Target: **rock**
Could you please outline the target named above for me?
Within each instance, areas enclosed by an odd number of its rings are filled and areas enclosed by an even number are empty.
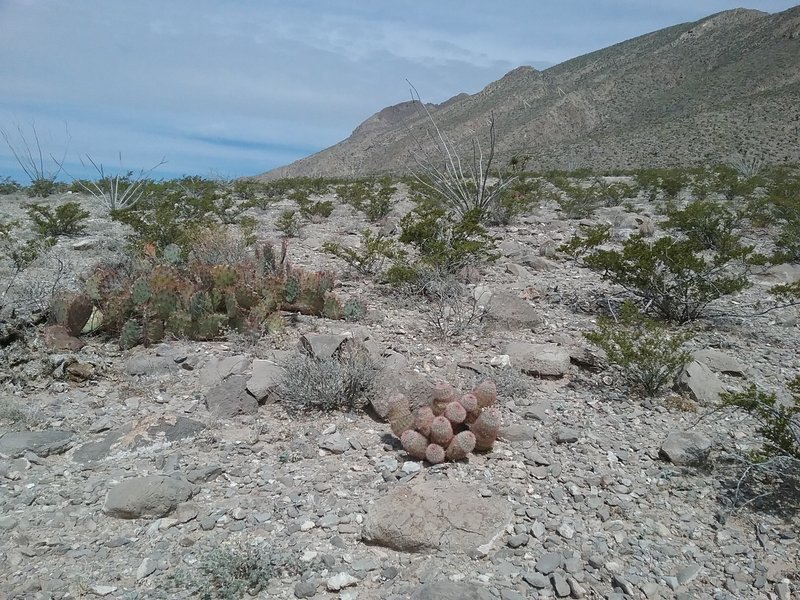
[[[533,254],[528,254],[520,259],[521,263],[535,271],[541,272],[554,270],[558,267],[555,263],[543,257]]]
[[[44,328],[43,333],[43,338],[45,345],[49,348],[54,350],[75,352],[81,349],[86,344],[83,340],[71,335],[65,326],[61,325],[51,325]]]
[[[180,479],[157,475],[126,479],[109,490],[102,509],[104,513],[111,517],[127,519],[144,518],[157,518],[165,516],[172,512],[179,504],[186,501],[193,495],[194,489],[192,485]]]
[[[267,360],[255,359],[252,365],[252,373],[246,384],[246,389],[256,400],[259,404],[266,403],[274,403],[279,399],[276,391],[281,380],[284,377],[285,369],[272,361]]]
[[[198,370],[198,377],[201,386],[207,388],[215,387],[230,377],[236,375],[241,375],[247,371],[250,367],[250,362],[245,356],[237,355],[225,357],[212,357],[203,365]]]
[[[57,325],[63,325],[70,336],[78,337],[91,316],[93,309],[93,305],[91,300],[86,294],[78,294],[67,292],[54,299],[51,303],[51,313],[55,318]]]
[[[534,567],[536,571],[545,575],[548,575],[552,573],[562,565],[563,559],[561,553],[551,552],[543,555],[536,563]]]
[[[441,581],[442,582],[428,583],[424,584],[415,590],[409,600],[491,600],[492,598],[487,589],[475,584],[461,582]]]
[[[506,272],[516,277],[521,279],[525,279],[530,277],[530,275],[525,267],[514,263],[507,263],[505,267]]]
[[[117,429],[107,432],[103,440],[84,444],[74,451],[72,457],[75,462],[86,463],[107,458],[117,453],[125,453],[131,450],[159,444],[165,442],[172,442],[193,436],[205,429],[205,425],[197,421],[171,413],[160,415],[151,415]]]
[[[686,567],[678,572],[676,576],[680,585],[684,585],[694,580],[699,574],[702,570],[702,566],[698,564],[694,564]]]
[[[250,415],[258,413],[258,403],[255,398],[248,393],[247,388],[248,377],[240,375],[229,377],[224,381],[212,388],[206,393],[205,400],[206,407],[215,417],[228,418],[243,415]]]
[[[359,579],[345,572],[341,572],[336,575],[329,578],[326,583],[326,588],[330,591],[339,591],[344,588],[357,584]]]
[[[76,361],[66,366],[65,373],[71,381],[82,382],[91,379],[94,375],[95,371],[95,367],[88,363]]]
[[[577,430],[564,427],[562,427],[557,430],[556,435],[556,442],[560,444],[569,443],[574,443],[578,441],[580,434]]]
[[[532,572],[528,572],[523,575],[523,579],[531,586],[538,589],[542,589],[547,588],[550,584],[548,578],[544,575],[540,573]]]
[[[532,329],[540,325],[544,322],[538,311],[528,302],[511,293],[503,291],[498,291],[491,294],[484,320],[495,327],[512,330],[521,329]]]
[[[355,344],[351,336],[340,334],[330,334],[326,335],[318,334],[309,334],[300,337],[299,348],[310,356],[322,359],[338,358],[348,347]]]
[[[505,347],[503,354],[509,355],[513,366],[526,374],[537,377],[552,377],[559,378],[568,373],[570,365],[570,354],[562,347],[555,344],[534,344],[523,342],[511,342]]]
[[[73,433],[68,431],[50,429],[36,432],[29,431],[11,432],[0,433],[0,454],[5,454],[13,458],[21,457],[30,452],[42,458],[48,457],[52,454],[62,454],[71,447],[73,439]]]
[[[722,352],[711,349],[705,349],[694,352],[692,356],[695,360],[707,366],[713,371],[737,376],[744,377],[746,372],[746,367],[735,358]]]
[[[678,388],[689,392],[693,399],[705,405],[711,405],[719,402],[719,396],[725,389],[720,380],[706,364],[693,360],[682,371],[678,379]]]
[[[712,445],[711,440],[701,433],[685,431],[677,431],[671,433],[663,443],[659,453],[662,458],[677,465],[695,465],[700,464],[706,460],[710,452]]]
[[[316,595],[318,586],[318,582],[311,580],[301,581],[295,584],[294,591],[294,596],[297,598],[311,598]]]
[[[351,448],[349,441],[339,432],[335,432],[321,437],[319,441],[319,447],[324,450],[328,450],[334,454],[342,454]]]
[[[498,435],[503,440],[512,443],[518,442],[533,441],[536,439],[536,431],[533,427],[523,424],[511,424],[500,429]]]
[[[481,497],[476,487],[448,481],[427,481],[413,486],[405,485],[394,489],[370,506],[365,521],[361,538],[366,542],[408,552],[440,550],[452,553],[466,553],[480,546],[496,542],[504,533],[505,528],[512,518],[510,504],[501,496]]]
[[[125,370],[127,374],[137,376],[152,377],[164,374],[176,369],[176,364],[168,358],[159,356],[153,356],[143,352],[139,352],[128,358],[126,363]]]
[[[555,573],[551,575],[551,582],[556,596],[561,597],[566,597],[571,594],[571,590],[570,586],[564,576],[559,573]]]

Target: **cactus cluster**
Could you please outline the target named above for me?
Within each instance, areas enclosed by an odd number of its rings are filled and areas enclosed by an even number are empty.
[[[158,258],[152,254],[141,257],[125,268],[105,265],[98,267],[85,281],[85,295],[102,315],[101,330],[117,337],[122,348],[158,342],[169,335],[204,340],[216,339],[227,329],[247,331],[266,327],[270,331],[276,330],[278,310],[339,319],[345,316],[341,303],[332,292],[336,281],[330,272],[308,272],[288,264],[283,255],[275,259],[276,253],[262,251],[256,257],[233,264],[216,265],[195,261],[183,262],[171,254]],[[66,321],[69,308],[62,301],[52,307],[55,321]]]
[[[491,449],[496,439],[501,423],[499,410],[496,406],[497,398],[496,386],[492,380],[485,380],[470,392],[461,394],[449,384],[442,381],[436,382],[428,405],[422,405],[411,411],[409,399],[402,394],[394,394],[389,400],[388,417],[393,434],[400,438],[404,450],[414,459],[425,460],[432,464],[465,459],[470,452],[485,452]]]

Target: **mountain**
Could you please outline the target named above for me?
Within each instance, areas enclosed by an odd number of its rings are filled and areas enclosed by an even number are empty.
[[[725,11],[694,22],[669,27],[582,56],[541,71],[528,66],[518,67],[474,95],[461,94],[440,105],[425,105],[438,126],[462,152],[471,151],[474,138],[487,140],[489,120],[494,116],[499,161],[521,154],[529,156],[530,169],[593,167],[603,169],[688,165],[724,161],[737,152],[759,152],[768,163],[800,162],[800,6],[775,14],[745,9]],[[348,139],[318,153],[262,175],[266,178],[297,176],[344,176],[407,171],[431,124],[419,103],[409,101],[381,110],[356,128]]]

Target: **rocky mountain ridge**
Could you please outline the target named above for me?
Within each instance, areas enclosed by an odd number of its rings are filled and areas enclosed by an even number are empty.
[[[596,169],[624,169],[723,162],[736,153],[759,152],[768,163],[800,162],[800,6],[775,14],[739,8],[650,33],[564,62],[542,71],[523,65],[473,95],[461,94],[440,105],[427,105],[437,124],[461,151],[469,148],[473,139],[488,136],[487,122],[494,116],[500,160],[523,154],[530,157],[529,169],[590,167]],[[266,179],[293,176],[351,176],[407,170],[430,123],[418,103],[408,101],[379,111],[356,128],[350,137],[325,150],[259,176]]]

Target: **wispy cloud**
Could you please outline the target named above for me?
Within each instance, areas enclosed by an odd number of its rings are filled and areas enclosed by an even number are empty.
[[[71,135],[69,169],[83,175],[78,157],[87,154],[114,165],[121,150],[128,168],[148,167],[166,157],[162,175],[215,172],[230,176],[259,173],[327,147],[346,137],[361,121],[386,106],[409,99],[406,79],[412,80],[427,101],[440,102],[462,91],[473,93],[522,63],[540,68],[656,29],[736,6],[736,0],[665,0],[656,4],[630,0],[564,0],[549,2],[510,0],[490,8],[484,1],[466,0],[367,2],[360,0],[230,1],[192,0],[113,2],[106,0],[0,0],[0,128],[34,122],[56,154],[66,121]],[[0,143],[0,175],[21,176],[8,149]],[[794,5],[790,0],[758,0],[760,9],[778,11]]]

